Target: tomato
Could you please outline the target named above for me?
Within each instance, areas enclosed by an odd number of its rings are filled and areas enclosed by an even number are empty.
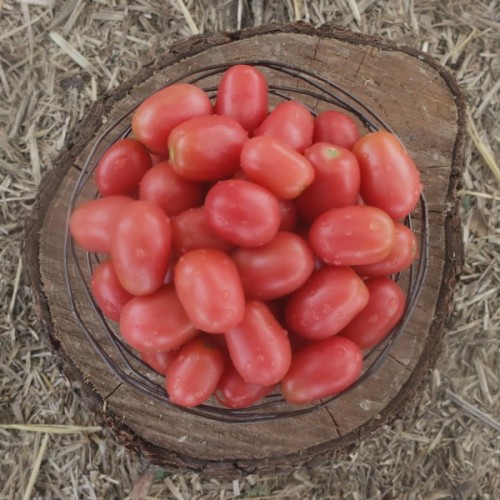
[[[93,296],[103,314],[115,322],[119,321],[121,311],[127,302],[133,298],[133,295],[129,293],[121,286],[112,263],[109,259],[101,262],[95,269],[92,274],[91,286]]]
[[[280,104],[269,114],[258,128],[254,131],[254,136],[266,136],[275,138],[283,142],[296,151],[303,153],[307,147],[311,145],[313,141],[314,120],[312,115],[306,107],[297,101],[288,101]]]
[[[95,180],[98,190],[103,196],[114,195],[126,195],[136,188],[144,175],[148,171],[152,164],[151,158],[144,146],[137,140],[131,138],[128,138],[117,141],[108,148],[99,161],[95,173]]]
[[[290,293],[301,287],[308,279],[314,270],[314,255],[306,241],[295,234],[287,232],[278,232],[272,240],[266,244],[255,248],[245,248],[241,247],[232,254],[232,258],[237,267],[246,296],[266,300],[274,299]]]
[[[291,231],[295,228],[297,220],[297,210],[296,206],[294,202],[290,200],[285,200],[281,199],[279,201],[281,221],[280,223],[279,230],[284,231]]]
[[[232,176],[239,167],[241,150],[248,137],[247,131],[235,120],[226,116],[211,115],[192,119],[183,123],[175,128],[169,136],[169,159],[175,172],[184,179],[199,181],[210,181]]]
[[[88,201],[83,203],[74,210],[70,218],[69,226],[71,234],[77,244],[84,249],[90,252],[110,254],[111,248],[111,235],[114,229],[127,206],[135,200],[129,197],[116,195]]]
[[[361,276],[371,277],[384,276],[395,274],[408,268],[416,258],[417,254],[417,239],[415,234],[406,226],[399,222],[395,222],[395,239],[393,247],[389,255],[384,259],[376,263],[362,266],[355,266],[354,270]]]
[[[150,201],[161,207],[167,215],[172,216],[176,215],[190,208],[200,206],[203,202],[203,188],[200,183],[189,181],[175,174],[171,166],[167,160],[154,166],[145,174],[140,183],[139,194],[140,199]]]
[[[137,295],[146,295],[154,292],[161,286],[167,272],[171,250],[171,228],[169,219],[159,206],[147,201],[135,201],[124,209],[123,213],[113,233],[111,245],[111,254],[116,273],[121,284],[128,292]]]
[[[255,301],[250,301],[246,303],[244,319],[236,326],[226,331],[225,337],[232,363],[245,382],[265,386],[272,386],[279,382],[289,369],[291,360],[291,347],[286,332],[275,318],[269,309],[263,302]]]
[[[142,353],[150,353],[173,350],[192,338],[198,333],[186,314],[178,298],[173,285],[165,285],[151,295],[135,297],[124,306],[120,318],[120,330],[126,342]]]
[[[312,225],[309,234],[309,241],[316,254],[324,261],[329,264],[344,266],[371,264],[386,258],[391,252],[395,239],[395,228],[394,223],[390,217],[380,209],[369,206],[352,206],[348,207],[330,209],[319,216]]]
[[[209,225],[216,234],[233,244],[245,246],[258,246],[266,243],[272,239],[278,230],[281,220],[279,201],[271,192],[261,186],[245,180],[232,179],[219,182],[210,189],[205,200],[205,211]]]
[[[281,392],[287,401],[294,404],[304,404],[337,394],[351,386],[358,378],[362,369],[363,360],[361,350],[352,342],[345,338],[336,336],[331,338],[313,342],[294,353],[290,369],[281,383]]]
[[[245,308],[245,302],[243,290],[236,266],[226,254],[216,249],[201,249],[191,251],[183,254],[177,263],[174,273],[174,281],[178,296],[188,315],[195,326],[201,330],[211,333],[222,333],[235,326],[242,321]]]
[[[280,198],[285,199],[292,199],[296,197],[314,181],[314,169],[307,159],[285,143],[271,137],[261,136],[248,140],[241,151],[241,167],[248,179],[267,188]]]
[[[162,89],[143,101],[135,111],[132,118],[132,131],[135,137],[153,153],[168,158],[168,139],[171,132],[178,125],[192,118],[212,114],[212,106],[207,94],[197,86],[185,83],[176,83]]]
[[[172,402],[184,407],[193,407],[201,404],[213,394],[224,371],[224,357],[220,350],[210,340],[208,336],[199,336],[183,346],[167,370],[166,379],[166,389]]]
[[[217,97],[214,110],[216,114],[228,116],[236,120],[244,128],[249,132],[253,132],[256,127],[262,123],[268,112],[268,87],[267,82],[263,74],[256,67],[245,65],[235,65],[228,69],[223,75],[219,84]]]
[[[304,286],[291,295],[286,306],[285,315],[286,323],[292,331],[308,339],[317,340],[331,337],[339,332],[365,307],[369,299],[367,289],[362,279],[349,267],[326,267],[314,273]]]
[[[360,184],[360,169],[356,158],[348,149],[321,142],[314,144],[306,150],[305,155],[315,170],[315,175],[313,183],[303,191],[296,201],[298,210],[302,218],[309,222],[314,221],[317,216],[331,208],[356,205]]]
[[[369,205],[375,206],[385,211],[394,219],[402,218],[412,212],[418,203],[422,188],[420,181],[420,176],[415,164],[404,147],[395,135],[385,131],[378,131],[363,136],[355,145],[352,150],[358,160],[361,171],[361,182],[360,193],[364,201]]]
[[[247,383],[230,363],[226,368],[217,386],[216,397],[220,403],[229,408],[246,408],[262,398],[269,394],[274,390],[274,386],[267,387],[255,384]]]
[[[360,138],[360,133],[356,123],[348,114],[333,110],[328,110],[317,115],[314,120],[314,129],[313,142],[325,142],[351,150],[354,145]]]
[[[338,334],[344,337],[350,339],[362,349],[368,349],[378,344],[392,329],[401,320],[406,308],[406,298],[398,284],[386,277],[366,279],[365,284],[369,292],[369,299],[367,304],[363,310],[359,312],[343,330]]]
[[[158,373],[165,376],[168,368],[171,365],[177,354],[179,349],[174,349],[170,351],[162,351],[150,353],[140,353],[142,360],[150,367]]]

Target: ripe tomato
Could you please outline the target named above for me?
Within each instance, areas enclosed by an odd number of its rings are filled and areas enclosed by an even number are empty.
[[[279,228],[280,231],[291,231],[295,228],[297,220],[297,209],[295,204],[293,201],[280,199],[279,201],[280,205],[280,212],[281,220]]]
[[[165,376],[168,368],[171,364],[175,358],[177,354],[179,349],[174,349],[169,351],[162,351],[150,353],[140,353],[141,359],[150,367],[158,373]]]
[[[126,195],[136,188],[144,175],[152,165],[151,158],[144,146],[137,140],[131,138],[127,138],[118,141],[109,147],[99,161],[95,173],[95,180],[98,190],[103,196],[114,195]]]
[[[316,254],[324,261],[329,264],[345,266],[371,264],[386,258],[392,250],[395,238],[395,228],[394,223],[390,217],[380,209],[369,206],[349,206],[351,207],[335,208],[331,209],[319,216],[312,225],[309,234],[309,241]]]
[[[160,288],[167,272],[171,250],[171,228],[169,219],[159,206],[147,201],[135,201],[124,209],[123,213],[113,233],[111,245],[111,254],[116,273],[121,284],[128,292],[137,295],[149,295]]]
[[[261,136],[248,140],[241,151],[241,167],[248,179],[267,188],[280,198],[285,199],[292,199],[296,197],[314,181],[314,169],[306,158],[283,142],[271,137]]]
[[[325,142],[351,150],[354,145],[360,138],[360,133],[357,125],[353,119],[347,114],[333,110],[328,110],[317,115],[314,120],[314,129],[313,142]]]
[[[368,349],[378,344],[391,330],[399,321],[402,317],[406,308],[406,299],[400,287],[393,281],[386,277],[366,279],[365,284],[369,292],[369,299],[367,304],[364,309],[355,316],[352,320],[339,334],[343,337],[350,339],[362,349]]]
[[[413,263],[417,255],[417,239],[415,234],[406,226],[399,222],[395,222],[395,239],[393,247],[389,255],[384,259],[376,263],[362,266],[355,266],[354,270],[361,276],[371,277],[386,276],[397,273],[406,269]]]
[[[195,85],[183,83],[177,83],[160,90],[142,102],[136,110],[132,118],[132,131],[135,137],[153,153],[168,158],[168,139],[171,131],[178,125],[192,118],[212,114],[212,106],[207,94],[201,89]]]
[[[69,225],[71,234],[78,245],[89,252],[102,253],[110,254],[111,248],[111,235],[114,229],[127,206],[134,201],[130,196],[110,196],[85,202],[76,208],[71,215]]]
[[[209,225],[216,234],[233,244],[245,246],[258,246],[266,243],[272,239],[278,230],[281,220],[279,201],[270,191],[259,185],[245,180],[231,179],[218,182],[208,192],[205,201],[205,211]]]
[[[315,175],[313,183],[303,191],[296,201],[298,210],[302,218],[309,222],[313,222],[317,216],[331,208],[356,205],[360,184],[360,171],[356,157],[347,149],[323,142],[313,144],[304,154],[315,170]]]
[[[224,370],[224,356],[208,336],[199,336],[183,346],[167,370],[166,379],[166,389],[172,402],[184,407],[193,407],[201,404],[209,398],[215,390]]]
[[[223,75],[218,88],[218,93],[214,110],[216,114],[228,116],[236,120],[244,128],[251,134],[257,126],[261,124],[268,112],[268,89],[267,82],[263,74],[256,67],[245,65],[235,65],[228,69]]]
[[[232,254],[232,258],[237,267],[246,296],[263,300],[271,300],[288,294],[298,289],[308,280],[314,269],[314,255],[306,241],[296,234],[285,232],[278,232],[273,239],[266,244],[255,248],[245,248],[241,247]]]
[[[222,333],[235,326],[242,321],[245,308],[245,302],[243,290],[236,266],[226,254],[216,249],[201,249],[191,251],[183,254],[177,263],[174,273],[174,281],[178,296],[188,315],[195,326],[201,330],[211,333]]]
[[[307,147],[311,145],[313,141],[314,120],[312,115],[306,107],[297,101],[288,101],[278,105],[265,119],[259,127],[254,131],[254,136],[265,136],[272,137],[279,140],[298,152],[303,153]]]
[[[387,131],[378,131],[363,136],[355,145],[352,150],[358,160],[361,171],[361,184],[360,193],[364,201],[369,205],[375,206],[385,211],[394,219],[402,218],[412,212],[416,206],[422,189],[419,172],[410,156],[397,137]]]
[[[168,142],[170,155],[169,159],[174,170],[178,175],[188,180],[203,181],[209,181],[221,179],[233,175],[239,167],[241,150],[248,137],[246,130],[235,120],[226,116],[211,115],[192,119],[183,123],[175,128],[170,135]]]
[[[263,302],[255,301],[250,301],[246,303],[244,319],[236,326],[226,331],[225,337],[232,363],[245,382],[265,386],[272,386],[279,382],[289,369],[291,360],[291,347],[286,332],[277,321],[269,309]]]
[[[173,285],[165,285],[151,295],[135,297],[124,306],[120,318],[120,330],[127,343],[142,353],[149,353],[172,350],[180,346],[193,337],[198,333],[186,314],[178,298]]]
[[[345,338],[336,336],[328,339],[312,342],[294,353],[290,369],[281,383],[281,392],[286,400],[294,404],[303,404],[312,402],[319,399],[335,395],[352,385],[358,378],[361,372],[363,360],[361,350],[352,342]]]
[[[177,175],[167,160],[154,166],[145,174],[140,183],[139,190],[139,199],[150,201],[162,208],[167,215],[172,216],[176,215],[190,208],[200,206],[203,202],[203,189],[200,183],[189,181]]]
[[[365,307],[368,301],[368,291],[361,278],[350,267],[326,267],[314,273],[307,283],[289,298],[285,312],[286,323],[292,331],[308,339],[317,340],[331,337],[339,332]]]
[[[92,275],[91,286],[93,296],[103,314],[115,322],[119,321],[121,311],[127,302],[133,298],[133,295],[127,292],[122,286],[119,281],[113,266],[112,261],[108,259],[101,262],[95,269]]]

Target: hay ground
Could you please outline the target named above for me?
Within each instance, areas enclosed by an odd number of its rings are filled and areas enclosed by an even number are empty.
[[[463,498],[500,499],[499,393],[500,269],[500,176],[498,163],[500,143],[500,3],[496,0],[280,0],[186,0],[182,9],[180,0],[18,0],[0,0],[0,403],[0,499],[129,499],[146,498],[206,499],[256,498],[263,499],[396,498],[433,500]],[[456,296],[456,311],[446,336],[444,352],[436,369],[426,381],[425,390],[407,414],[362,443],[345,461],[326,462],[312,468],[299,468],[291,475],[245,477],[231,483],[202,478],[192,473],[168,474],[160,469],[145,470],[119,446],[105,430],[97,429],[61,374],[59,363],[43,341],[20,254],[24,223],[30,212],[42,174],[53,166],[53,161],[69,130],[84,116],[90,102],[110,91],[138,70],[143,62],[159,54],[172,42],[198,32],[215,32],[275,21],[284,22],[304,20],[316,26],[331,21],[357,31],[385,36],[400,43],[429,52],[454,72],[465,93],[470,110],[469,139],[461,200],[467,263]]]

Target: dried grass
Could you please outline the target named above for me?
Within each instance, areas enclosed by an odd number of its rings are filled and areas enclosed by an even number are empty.
[[[500,7],[495,0],[311,0],[287,0],[276,2],[265,0],[119,0],[90,2],[83,0],[0,0],[0,302],[1,308],[0,341],[0,498],[93,499],[153,498],[204,499],[257,498],[261,499],[398,498],[417,499],[500,498],[500,474],[498,445],[500,350],[498,333],[500,329],[500,233],[498,167],[500,132]],[[263,476],[251,475],[232,482],[203,479],[192,473],[168,474],[160,469],[147,470],[113,441],[108,432],[95,427],[39,334],[40,327],[33,310],[31,294],[20,259],[23,224],[30,211],[41,176],[51,167],[56,152],[62,147],[68,132],[84,115],[90,102],[112,89],[136,72],[143,62],[159,54],[173,41],[197,32],[213,32],[275,21],[288,22],[301,19],[314,25],[332,21],[360,32],[378,34],[433,54],[456,75],[465,92],[470,109],[469,128],[472,141],[467,151],[466,168],[461,196],[467,261],[458,293],[456,311],[445,341],[445,351],[424,392],[407,414],[365,441],[344,461],[325,462],[310,468],[297,468],[292,475]]]

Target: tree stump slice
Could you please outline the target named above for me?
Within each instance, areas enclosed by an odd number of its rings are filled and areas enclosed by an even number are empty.
[[[91,411],[112,430],[119,441],[151,462],[169,468],[186,468],[221,477],[244,473],[284,470],[326,456],[335,456],[396,416],[414,396],[427,372],[436,364],[443,329],[452,309],[452,293],[463,259],[456,193],[463,165],[464,123],[464,104],[462,96],[453,78],[431,58],[411,49],[398,47],[386,41],[353,33],[334,27],[315,29],[305,25],[273,26],[229,34],[195,37],[174,45],[165,56],[146,66],[137,76],[91,108],[56,163],[57,167],[45,176],[27,232],[25,258],[41,320],[51,344],[64,360],[65,370]],[[73,317],[64,279],[63,258],[64,237],[69,200],[82,166],[98,134],[113,120],[156,90],[194,67],[256,59],[266,59],[301,67],[332,80],[361,99],[387,122],[404,143],[420,169],[429,210],[430,230],[430,256],[425,284],[412,318],[383,366],[361,386],[323,409],[303,416],[251,424],[231,424],[216,422],[163,406],[119,381],[96,354]],[[75,292],[77,305],[85,310],[86,297],[81,286]],[[85,319],[93,332],[98,332],[101,326],[90,313]],[[94,197],[94,190],[88,187],[80,199]],[[327,107],[311,99],[307,104],[321,110]],[[110,142],[104,141],[98,150],[103,152]]]

